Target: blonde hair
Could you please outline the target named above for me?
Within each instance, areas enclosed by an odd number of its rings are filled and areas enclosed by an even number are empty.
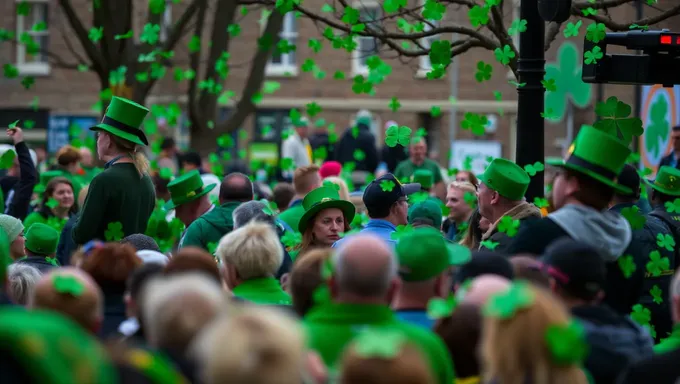
[[[306,354],[304,333],[298,323],[288,315],[275,309],[253,306],[244,308],[240,312],[217,320],[200,336],[192,347],[193,357],[203,362],[201,375],[205,384],[298,384],[303,382],[303,372]]]
[[[540,383],[563,384],[587,384],[584,372],[576,365],[561,366],[553,363],[545,339],[546,330],[551,325],[567,325],[570,320],[570,316],[564,305],[554,298],[547,292],[532,286],[531,290],[534,294],[534,302],[529,308],[518,310],[511,319],[502,319],[487,317],[484,321],[481,344],[482,363],[486,380],[493,380],[505,384],[525,384],[529,378],[532,382]]]
[[[128,153],[131,157],[134,165],[140,175],[140,178],[144,176],[150,174],[150,166],[149,162],[144,154],[141,150],[140,146],[127,140],[123,139],[111,134],[109,134],[113,143],[120,151]]]
[[[77,203],[79,207],[83,207],[89,190],[89,184],[84,186],[83,186],[78,194],[77,199]]]
[[[395,357],[389,359],[378,357],[361,357],[353,346],[346,349],[342,359],[339,384],[352,384],[356,383],[375,384],[434,384],[435,381],[430,368],[419,349],[413,345],[406,343]]]
[[[338,186],[339,186],[339,191],[338,191],[340,199],[348,201],[350,201],[349,189],[348,188],[347,184],[343,179],[339,177],[331,176],[332,177],[327,177],[322,181],[328,181]]]
[[[464,192],[469,192],[476,195],[477,189],[473,184],[469,182],[464,182],[454,181],[449,184],[448,189],[458,189],[463,191]]]
[[[241,279],[245,280],[257,278],[274,276],[283,261],[283,249],[277,234],[270,224],[256,221],[251,221],[245,225],[227,234],[220,240],[215,254],[222,262],[233,266]]]

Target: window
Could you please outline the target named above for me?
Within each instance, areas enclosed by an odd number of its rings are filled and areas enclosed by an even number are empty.
[[[418,75],[423,76],[432,70],[432,66],[430,60],[429,55],[419,56],[419,66]],[[433,42],[439,39],[439,35],[434,35],[421,39],[420,43],[425,49],[429,50]],[[427,20],[428,23],[424,23],[424,27],[423,32],[429,32],[434,28],[429,24],[432,24],[435,28],[438,27],[438,21],[431,20]]]
[[[378,45],[377,39],[370,37],[356,36],[357,48],[353,51],[352,70],[354,74],[366,74],[370,71],[366,63],[370,57],[378,54]],[[378,20],[381,18],[381,9],[379,4],[372,4],[368,5],[364,5],[360,10],[359,18],[362,23],[366,24],[366,28],[376,28]]]
[[[267,64],[266,71],[267,75],[280,75],[289,74],[296,75],[297,73],[295,50],[291,50],[290,52],[282,53],[275,47]],[[281,31],[279,34],[279,38],[288,42],[289,46],[296,46],[298,34],[296,26],[295,12],[289,12],[285,14]]]
[[[172,0],[166,0],[166,5],[162,17],[160,21],[160,30],[159,39],[161,43],[166,42],[172,30],[173,25],[172,16]]]
[[[49,35],[48,28],[48,4],[47,0],[17,1],[17,7],[21,7],[28,6],[27,14],[23,15],[17,14],[16,27],[17,25],[17,31],[16,35],[19,42],[16,52],[17,56],[16,59],[17,67],[21,74],[32,75],[45,75],[49,74],[49,65],[46,51],[48,46],[48,39]]]

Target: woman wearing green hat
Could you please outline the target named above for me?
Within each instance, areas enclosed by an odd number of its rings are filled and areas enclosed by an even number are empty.
[[[115,234],[122,237],[137,233],[144,233],[150,216],[155,206],[155,190],[149,174],[149,163],[142,151],[142,147],[147,146],[148,141],[144,133],[140,128],[149,110],[141,105],[123,98],[113,97],[102,121],[90,129],[96,132],[96,145],[99,158],[106,162],[104,171],[97,175],[91,182],[86,200],[79,219],[73,230],[73,238],[76,244],[83,244],[94,239],[106,239],[105,233],[110,224],[120,224],[122,233]]]
[[[308,193],[303,200],[302,205],[305,211],[300,220],[298,226],[299,233],[302,233],[302,242],[296,247],[291,255],[293,258],[315,248],[330,248],[334,242],[340,239],[341,234],[349,230],[352,221],[355,215],[355,207],[351,202],[340,199],[338,192],[334,187],[323,186]]]
[[[58,231],[61,232],[66,222],[69,218],[77,213],[78,207],[75,201],[73,186],[70,180],[64,177],[57,177],[52,179],[48,182],[37,210],[28,215],[24,221],[24,227],[27,229],[36,223],[48,224]]]

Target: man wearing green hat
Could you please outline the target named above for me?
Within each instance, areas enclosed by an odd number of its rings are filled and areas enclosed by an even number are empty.
[[[618,259],[626,254],[633,238],[630,224],[622,215],[607,210],[615,192],[631,193],[630,188],[620,185],[617,180],[631,151],[626,144],[614,136],[591,126],[582,126],[568,154],[566,159],[547,159],[546,163],[558,168],[553,187],[553,202],[556,210],[543,219],[527,222],[511,242],[505,253],[512,254],[525,253],[541,255],[552,242],[562,237],[568,237],[595,248],[608,264],[607,283],[605,287],[605,303],[620,313],[629,315],[631,307],[637,303],[640,293],[639,287],[633,287],[627,280],[618,266]]]
[[[432,330],[435,321],[427,316],[427,304],[434,297],[445,298],[449,296],[451,289],[451,268],[465,263],[471,259],[471,253],[469,249],[457,244],[449,243],[437,229],[425,227],[418,228],[402,237],[399,241],[395,249],[399,263],[399,274],[402,280],[402,284],[392,303],[392,307],[401,321]]]
[[[215,207],[211,202],[208,195],[210,191],[216,187],[216,184],[205,186],[197,170],[193,170],[182,175],[171,181],[167,186],[172,198],[166,202],[164,206],[166,211],[175,210],[175,217],[182,221],[187,228],[180,241],[180,247],[188,229],[195,220],[214,209]]]
[[[530,181],[529,175],[523,169],[513,162],[502,158],[495,158],[487,167],[484,174],[480,176],[480,185],[478,193],[478,201],[480,214],[490,222],[491,226],[482,237],[483,244],[479,248],[486,248],[501,252],[509,245],[510,238],[507,234],[508,231],[516,231],[522,222],[541,217],[540,209],[530,203],[526,202],[524,197]],[[510,225],[515,229],[502,231],[498,228]],[[504,224],[500,224],[502,220],[506,220]],[[503,219],[506,215],[510,219]]]
[[[31,226],[26,233],[25,238],[25,247],[26,257],[16,261],[20,263],[28,264],[45,273],[59,266],[55,256],[60,234],[54,229],[46,224],[36,223]]]
[[[427,199],[427,200],[413,204],[409,209],[408,214],[408,223],[414,227],[432,227],[440,231],[443,219],[443,213],[440,204],[433,200]]]
[[[443,201],[446,193],[442,175],[438,164],[427,157],[428,150],[426,140],[422,137],[416,137],[412,139],[409,148],[409,159],[403,161],[397,165],[394,174],[398,180],[408,182],[412,177],[427,178],[423,173],[417,174],[416,172],[420,170],[424,170],[428,171],[434,176],[431,184],[434,195]]]

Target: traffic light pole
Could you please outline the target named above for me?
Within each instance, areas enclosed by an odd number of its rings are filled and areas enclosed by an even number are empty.
[[[541,82],[544,78],[545,70],[545,60],[544,43],[545,23],[539,14],[537,0],[521,0],[520,11],[520,18],[527,21],[527,30],[520,34],[520,46],[518,66],[519,83],[525,84],[518,88],[517,138],[516,143],[516,163],[522,167],[537,162],[544,163],[544,120],[541,115],[544,110],[544,94],[545,90]],[[543,173],[539,172],[532,178],[526,196],[529,203],[536,197],[542,197],[544,193],[544,186]]]

